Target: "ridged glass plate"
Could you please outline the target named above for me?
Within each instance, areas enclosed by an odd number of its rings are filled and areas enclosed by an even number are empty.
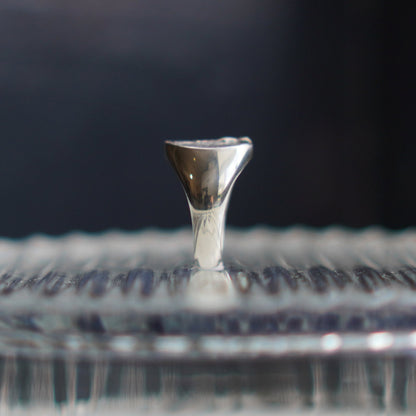
[[[112,232],[94,236],[77,234],[56,238],[37,236],[18,241],[0,240],[0,392],[3,408],[11,412],[70,413],[104,414],[114,408],[133,413],[141,409],[157,413],[206,411],[273,412],[306,412],[320,410],[320,414],[347,414],[357,408],[376,413],[381,409],[398,410],[415,409],[416,291],[416,233],[410,230],[400,233],[389,233],[376,229],[355,232],[332,228],[321,232],[302,229],[279,231],[258,228],[247,231],[230,231],[226,237],[225,273],[202,275],[192,267],[192,237],[189,231],[124,233]]]

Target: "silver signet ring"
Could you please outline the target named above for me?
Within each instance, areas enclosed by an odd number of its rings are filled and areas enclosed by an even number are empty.
[[[189,205],[191,215],[194,239],[194,258],[196,266],[202,269],[217,270],[223,269],[222,254],[226,213],[232,188],[236,179],[250,160],[253,152],[253,146],[250,138],[230,138],[226,137],[218,140],[172,141],[165,141],[167,156],[180,179],[186,194]]]

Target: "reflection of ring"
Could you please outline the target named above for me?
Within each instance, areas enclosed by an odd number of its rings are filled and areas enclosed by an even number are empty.
[[[232,187],[236,179],[252,157],[253,146],[250,138],[224,138],[215,140],[177,141],[166,141],[166,153],[172,165],[176,171],[183,185],[188,201],[191,213],[194,237],[194,256],[196,265],[203,269],[222,269],[222,252],[226,211]]]
[[[217,313],[223,310],[227,311],[237,303],[236,291],[230,276],[226,270],[217,271],[215,270],[203,270],[197,269],[192,271],[187,289],[187,296],[186,301],[188,306],[194,309],[206,312],[212,311]]]

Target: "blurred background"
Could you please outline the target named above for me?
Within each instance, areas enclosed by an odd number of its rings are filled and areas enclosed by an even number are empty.
[[[355,227],[377,224],[396,229],[416,224],[414,115],[415,111],[414,19],[416,9],[412,3],[375,0],[317,1],[268,0],[151,0],[85,1],[57,2],[53,0],[1,0],[0,9],[0,236],[19,237],[36,232],[59,234],[75,229],[94,232],[112,228],[131,230],[152,226],[175,227],[190,224],[185,197],[175,176],[164,155],[163,140],[249,135],[255,144],[255,157],[237,182],[230,206],[228,223],[237,226],[264,224],[279,226],[298,224],[323,226],[335,223]]]

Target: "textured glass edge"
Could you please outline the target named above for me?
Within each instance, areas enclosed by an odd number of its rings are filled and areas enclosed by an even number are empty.
[[[231,336],[209,335],[195,337],[182,335],[146,336],[121,335],[117,336],[103,336],[79,334],[63,334],[59,336],[32,335],[22,334],[17,331],[0,331],[0,346],[3,356],[53,357],[104,358],[125,358],[148,361],[165,359],[194,360],[218,359],[231,360],[310,356],[346,356],[369,354],[373,356],[389,354],[416,356],[416,332],[390,332],[386,331],[361,334],[353,333],[327,333],[323,334]]]
[[[255,313],[298,310],[320,312],[350,308],[365,310],[393,309],[408,310],[416,307],[416,232],[412,230],[400,232],[389,232],[373,228],[357,232],[336,228],[317,231],[300,228],[285,230],[255,228],[248,230],[231,230],[226,237],[226,269],[230,274],[235,293],[233,297],[222,296],[215,306],[225,310],[241,309]],[[0,240],[0,312],[5,313],[52,313],[91,312],[117,314],[122,312],[149,313],[193,310],[199,304],[186,292],[192,254],[192,233],[188,230],[159,231],[146,230],[129,233],[115,231],[94,235],[75,233],[60,237],[35,236],[22,240]],[[156,285],[150,291],[137,283],[126,290],[118,282],[118,276],[139,269],[145,274],[150,269]],[[350,280],[346,283],[332,281],[325,287],[321,284],[327,272],[336,273],[338,269],[350,273]],[[280,278],[278,290],[269,279]],[[410,275],[405,275],[400,267],[411,267]],[[298,286],[294,291],[292,282]],[[266,276],[267,266],[270,273]]]

